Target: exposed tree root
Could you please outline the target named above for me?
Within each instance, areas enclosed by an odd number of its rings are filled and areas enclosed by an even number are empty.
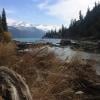
[[[32,100],[32,99],[29,89],[27,85],[21,76],[15,72],[5,67],[0,67],[0,94],[4,100]]]

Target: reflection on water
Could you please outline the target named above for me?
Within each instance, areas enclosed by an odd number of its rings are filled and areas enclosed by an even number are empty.
[[[81,51],[74,51],[71,49],[70,48],[70,47],[63,48],[59,47],[54,47],[52,48],[48,48],[52,51],[56,53],[55,54],[59,57],[64,60],[67,58],[69,58],[69,59],[73,57],[74,56],[81,57],[83,59],[88,59],[96,62],[95,66],[93,67],[96,68],[97,74],[99,74],[100,76],[100,54],[90,53],[85,52]]]
[[[90,59],[98,61],[100,61],[100,54],[90,53],[85,52],[81,51],[74,51],[71,49],[69,48],[71,47],[63,47],[65,48],[58,47],[54,47],[49,50],[51,50],[55,52],[58,56],[64,58],[62,59],[66,59],[66,57],[71,57],[77,55],[83,58],[84,59]]]

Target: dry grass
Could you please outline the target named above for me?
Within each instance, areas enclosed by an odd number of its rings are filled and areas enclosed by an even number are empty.
[[[78,97],[74,94],[81,89],[80,84],[78,84],[78,80],[82,79],[87,80],[88,80],[93,83],[96,82],[98,77],[97,76],[95,71],[91,65],[81,60],[74,58],[68,63],[67,61],[62,61],[56,57],[54,53],[52,52],[48,52],[48,48],[36,49],[36,51],[34,47],[33,52],[29,53],[26,53],[20,56],[17,56],[14,50],[11,44],[5,44],[6,45],[0,44],[0,65],[5,65],[9,66],[14,70],[23,76],[28,84],[32,94],[33,98],[33,100],[78,100],[76,98]],[[79,100],[83,100],[82,98]]]
[[[0,43],[0,66],[9,66],[14,64],[15,62],[16,56],[15,45],[12,43]]]
[[[0,100],[4,100],[3,99],[0,95]]]

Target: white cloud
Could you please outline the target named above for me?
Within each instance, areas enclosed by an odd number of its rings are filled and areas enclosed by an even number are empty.
[[[16,21],[16,20],[11,18],[7,18],[7,22],[9,26],[11,26],[18,21]]]
[[[92,8],[94,6],[94,2],[96,1],[97,3],[99,0],[82,0],[84,1],[80,0],[58,0],[58,2],[54,4],[51,5],[47,2],[48,0],[47,1],[38,5],[38,7],[42,10],[46,10],[46,12],[45,13],[49,15],[54,16],[61,19],[65,21],[69,24],[71,19],[77,18],[78,20],[78,14],[80,10],[81,10],[84,15],[85,15],[86,12],[88,7]]]
[[[49,3],[49,2],[50,1],[46,0],[45,1],[39,4],[38,7],[41,9],[46,9]]]

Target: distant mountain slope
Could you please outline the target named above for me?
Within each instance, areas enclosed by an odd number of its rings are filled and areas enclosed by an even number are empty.
[[[36,28],[41,29],[47,32],[48,31],[57,29],[56,30],[58,31],[61,27],[62,26],[54,25],[45,25],[39,24],[41,25],[35,25]]]
[[[33,38],[32,37],[36,38],[40,38],[44,36],[45,32],[46,32],[52,29],[54,30],[57,29],[57,31],[60,27],[56,25],[41,25],[43,24],[35,25],[23,22],[16,22],[18,23],[13,23],[9,25],[9,22],[8,25],[9,32],[11,32],[13,38],[31,38],[29,37]]]
[[[40,38],[46,33],[42,30],[38,29],[34,27],[26,27],[22,26],[24,27],[18,27],[10,26],[8,27],[9,31],[10,32],[11,32],[12,37],[15,38],[33,38],[31,37],[36,38]]]

